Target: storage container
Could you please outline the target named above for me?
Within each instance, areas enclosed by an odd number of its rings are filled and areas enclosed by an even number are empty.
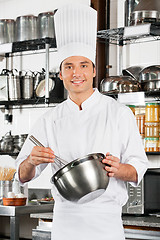
[[[158,152],[159,150],[159,138],[145,138],[145,151],[148,152]]]
[[[146,104],[145,113],[145,122],[159,122],[159,104],[157,103],[148,103]]]

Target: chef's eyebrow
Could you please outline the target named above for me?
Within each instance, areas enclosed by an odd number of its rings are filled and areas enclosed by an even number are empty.
[[[80,62],[80,64],[89,64],[89,62],[87,61],[84,61]],[[73,65],[74,63],[67,62],[69,63],[64,63],[65,67],[67,65]]]

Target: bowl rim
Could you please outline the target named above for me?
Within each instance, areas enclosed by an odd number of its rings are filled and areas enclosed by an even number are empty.
[[[80,165],[78,164],[83,163],[90,160],[94,160],[96,156],[97,160],[99,157],[102,161],[105,157],[106,156],[102,153],[90,153],[92,154],[88,154],[83,157],[78,158],[72,161],[60,169],[53,175],[51,179],[51,183],[55,183],[61,176],[70,170],[74,167]],[[90,159],[88,158],[93,157],[93,159]]]

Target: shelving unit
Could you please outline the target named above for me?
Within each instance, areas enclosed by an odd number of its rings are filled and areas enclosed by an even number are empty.
[[[148,23],[150,29],[148,33],[146,34],[141,34],[133,35],[129,37],[124,37],[125,29],[131,29],[131,32],[133,29],[133,33],[135,27],[139,28],[139,32],[140,31],[144,24],[139,25],[135,26],[132,26],[124,28],[124,27],[113,29],[104,30],[98,31],[97,36],[99,38],[105,40],[109,40],[110,45],[111,44],[115,44],[121,46],[133,43],[138,43],[146,41],[149,41],[160,40],[160,22],[155,23],[149,24]]]
[[[14,56],[18,53],[27,52],[31,51],[30,53],[31,55],[37,53],[35,52],[40,52],[40,50],[44,50],[45,56],[46,61],[45,59],[46,64],[45,69],[46,74],[45,89],[45,97],[41,98],[33,97],[35,98],[29,99],[24,99],[12,101],[8,100],[9,101],[0,101],[0,105],[4,105],[6,106],[10,105],[39,104],[44,103],[48,105],[50,103],[49,100],[49,57],[50,49],[54,49],[54,51],[57,51],[56,46],[56,39],[54,38],[43,38],[41,39],[36,39],[24,41],[16,42],[11,43],[11,51],[5,53],[5,55],[6,59],[10,57]],[[63,101],[65,99],[60,99],[56,97],[55,96],[55,100],[53,97],[54,102],[58,103]],[[2,45],[6,45],[8,44],[4,44]]]
[[[116,45],[120,47],[120,51],[119,58],[120,68],[122,68],[122,49],[124,45],[131,44],[148,42],[160,40],[160,22],[155,22],[157,23],[151,23],[141,24],[136,26],[124,27],[113,29],[104,30],[98,31],[97,38],[98,36],[98,41],[100,41],[106,43],[107,39],[107,43]],[[160,90],[155,90],[157,91],[152,91],[144,92],[145,100],[145,102],[158,101],[160,101]],[[110,93],[103,93],[105,94],[112,97],[116,99],[118,99],[118,92],[112,92]],[[160,152],[146,152],[147,155],[160,155]]]

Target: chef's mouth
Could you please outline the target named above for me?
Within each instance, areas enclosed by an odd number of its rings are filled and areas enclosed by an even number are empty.
[[[85,80],[72,80],[72,82],[71,80],[72,84],[78,85],[82,84]]]

